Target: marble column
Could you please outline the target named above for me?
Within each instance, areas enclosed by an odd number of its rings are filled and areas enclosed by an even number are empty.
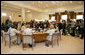
[[[25,21],[25,8],[22,8],[22,20]]]

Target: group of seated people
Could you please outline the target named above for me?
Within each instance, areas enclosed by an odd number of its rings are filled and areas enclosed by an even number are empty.
[[[53,23],[50,23],[48,27],[49,28],[46,28],[46,24],[44,24],[44,28],[38,27],[40,28],[34,28],[36,27],[31,28],[30,24],[23,24],[20,30],[18,28],[17,30],[14,24],[11,25],[7,32],[7,34],[11,34],[9,35],[15,38],[17,38],[16,33],[20,33],[21,32],[25,35],[32,35],[35,31],[36,33],[39,32],[46,32],[50,34],[48,35],[51,35],[56,32],[59,33],[58,25],[55,25],[55,29]],[[47,36],[46,38],[50,43],[52,40],[52,36]],[[29,41],[29,46],[32,46],[32,41]],[[22,42],[21,41],[18,37],[18,43]],[[46,43],[46,46],[48,46],[48,43]],[[30,37],[30,39],[31,39],[31,38]]]

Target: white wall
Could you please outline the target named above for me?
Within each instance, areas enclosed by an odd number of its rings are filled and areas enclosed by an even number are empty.
[[[7,15],[5,18],[6,21],[6,17],[12,16],[12,19],[10,20],[15,21],[22,21],[22,18],[17,16],[22,13],[18,12],[17,12],[4,9],[1,9],[1,13],[6,13]],[[0,22],[3,22],[3,17],[1,15],[1,19],[2,21]]]
[[[31,13],[26,13],[26,21],[29,21],[34,19],[43,20],[49,20],[49,14],[42,13],[38,12],[29,12]]]
[[[36,12],[32,11],[27,13],[26,11],[26,16],[25,21],[27,21],[27,22],[34,19],[42,20],[46,20],[44,19],[49,20],[49,14],[42,13],[40,12]],[[21,14],[21,12],[17,12],[4,9],[3,10],[2,8],[1,13],[7,13],[7,16],[12,16],[12,21],[22,21],[22,18],[17,16],[20,14]],[[2,22],[1,20],[2,23],[3,21],[3,17],[1,17]]]

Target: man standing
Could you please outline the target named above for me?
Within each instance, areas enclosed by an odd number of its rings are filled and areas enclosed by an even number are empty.
[[[61,22],[58,24],[59,32],[62,28],[62,24]]]
[[[75,22],[73,20],[71,24],[72,32],[72,36],[75,36]]]
[[[63,35],[66,35],[66,24],[65,20],[63,20],[62,27],[63,31]]]
[[[67,30],[69,35],[70,33],[70,29],[71,23],[70,25],[71,21],[70,20],[67,24]]]
[[[81,20],[80,26],[81,38],[82,40],[84,36],[84,20]]]

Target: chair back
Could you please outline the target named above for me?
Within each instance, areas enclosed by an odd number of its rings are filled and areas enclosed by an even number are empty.
[[[31,44],[33,40],[33,36],[31,35],[23,35],[23,43],[30,43],[31,41]]]
[[[55,33],[54,32],[53,37],[56,37],[57,35],[57,33]]]
[[[23,40],[22,44],[26,44],[30,43],[30,44],[34,45],[33,39],[33,35],[23,35]],[[32,49],[33,51],[33,46]],[[24,49],[24,48],[23,47],[23,49]]]
[[[6,40],[4,41],[9,41],[11,39],[9,34],[3,32],[3,38]]]
[[[58,38],[58,34],[60,33],[55,33],[51,36],[53,36],[53,40],[59,39]]]
[[[54,33],[53,36],[53,40],[56,40],[57,41],[57,45],[59,45],[59,39],[58,35],[60,34],[61,35],[60,33]]]

